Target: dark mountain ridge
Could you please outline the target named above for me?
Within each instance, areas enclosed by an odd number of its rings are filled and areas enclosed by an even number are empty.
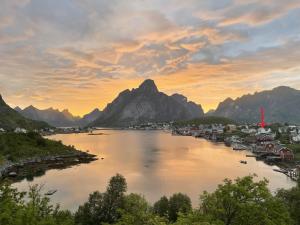
[[[44,121],[55,127],[66,127],[70,126],[74,127],[75,126],[80,127],[85,126],[90,123],[98,117],[101,113],[102,112],[98,109],[93,110],[91,113],[87,114],[82,118],[81,117],[72,115],[67,109],[60,111],[51,107],[47,109],[40,110],[31,105],[23,109],[23,110],[18,107],[14,108],[25,117],[34,120],[40,121]]]
[[[50,127],[47,123],[39,121],[35,121],[30,119],[25,118],[16,111],[6,104],[1,95],[0,96],[0,128],[4,128],[6,130],[13,130],[18,127],[27,129],[28,130],[39,129],[47,127]]]
[[[102,114],[96,121],[91,124],[93,126],[124,126],[133,125],[145,122],[160,122],[167,121],[191,119],[200,117],[204,115],[202,107],[192,102],[188,102],[186,97],[176,94],[169,96],[159,91],[153,80],[147,79],[138,88],[130,90],[128,89],[121,92],[112,102],[107,105]]]
[[[280,86],[270,90],[258,92],[251,94],[244,95],[234,100],[230,98],[225,99],[224,101],[219,104],[216,110],[212,115],[226,117],[241,122],[260,122],[260,107],[264,107],[265,111],[265,117],[267,122],[278,122],[285,123],[283,122],[295,123],[300,124],[300,91],[286,86]]]

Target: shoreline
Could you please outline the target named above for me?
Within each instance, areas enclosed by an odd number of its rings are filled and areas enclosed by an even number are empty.
[[[24,180],[22,179],[32,180],[37,177],[44,175],[48,170],[55,169],[64,169],[81,164],[89,163],[98,159],[96,155],[91,154],[84,152],[79,151],[72,154],[58,155],[46,156],[42,156],[32,157],[20,160],[16,162],[12,162],[8,161],[0,166],[0,182],[7,180],[13,183],[18,182]]]
[[[285,174],[288,177],[293,181],[297,181],[300,175],[299,172],[293,171],[296,169],[295,165],[296,167],[295,161],[290,162],[286,161],[280,161],[268,162],[258,154],[254,151],[251,150],[251,146],[247,145],[249,144],[243,144],[248,147],[250,148],[244,149],[233,149],[232,146],[227,144],[225,140],[212,140],[208,138],[200,136],[186,135],[178,134],[174,134],[176,135],[181,136],[189,136],[197,139],[198,138],[204,139],[213,143],[219,143],[224,145],[227,147],[231,148],[232,151],[246,151],[252,154],[245,157],[253,157],[257,160],[255,161],[262,161],[267,165],[272,166],[276,166],[280,169],[273,169],[273,171]],[[173,134],[171,134],[171,135],[175,135]]]

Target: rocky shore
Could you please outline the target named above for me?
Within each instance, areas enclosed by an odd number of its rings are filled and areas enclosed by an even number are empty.
[[[33,178],[39,176],[44,175],[47,170],[54,169],[63,169],[80,164],[85,163],[89,163],[98,159],[95,155],[84,152],[78,151],[73,153],[62,155],[47,156],[35,157],[24,159],[17,162],[6,161],[0,165],[0,182],[6,179],[11,180],[9,181],[16,182],[22,180],[25,178],[28,180],[33,180]]]

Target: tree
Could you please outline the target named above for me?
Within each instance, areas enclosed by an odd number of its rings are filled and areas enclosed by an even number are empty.
[[[167,197],[165,196],[164,196],[160,198],[160,200],[155,203],[154,204],[153,209],[154,213],[162,217],[168,217],[169,205],[169,201]]]
[[[277,196],[280,199],[285,203],[289,210],[292,218],[294,221],[296,225],[300,225],[300,179],[299,177],[297,186],[290,189],[291,190],[286,190],[282,189],[278,191]]]
[[[253,176],[248,176],[243,178],[237,178],[234,183],[232,180],[226,179],[223,184],[219,185],[216,191],[210,194],[205,191],[200,198],[202,201],[200,208],[203,214],[205,215],[221,221],[226,225],[241,225],[239,224],[248,225],[286,225],[291,224],[291,219],[288,211],[284,204],[275,197],[273,197],[267,187],[268,181],[264,180],[257,182],[253,182]]]
[[[41,195],[41,186],[33,185],[30,189],[26,201],[25,200],[26,192],[19,192],[15,189],[6,184],[2,184],[0,187],[0,224],[11,225],[74,225],[73,215],[68,211],[61,211],[58,206],[55,207],[48,202],[50,201],[48,198]]]
[[[193,211],[187,214],[181,214],[180,212],[179,216],[174,224],[175,225],[214,225],[224,225],[224,223],[223,222],[219,220],[215,220],[215,219],[208,216],[204,215],[198,210],[193,210]]]
[[[171,196],[169,200],[169,207],[168,214],[169,220],[173,222],[176,221],[179,214],[179,213],[186,214],[190,212],[192,208],[190,199],[187,195],[180,193],[176,193]]]
[[[90,195],[89,200],[82,207],[81,205],[75,215],[75,220],[77,224],[86,225],[92,225],[104,223],[114,223],[120,218],[120,214],[118,209],[124,209],[124,201],[125,193],[127,189],[127,186],[125,178],[122,175],[118,174],[110,179],[109,184],[105,193],[94,192],[94,193]]]
[[[78,210],[75,214],[75,223],[81,225],[93,225],[100,224],[100,222],[104,220],[104,210],[104,204],[105,206],[104,198],[104,194],[97,191],[91,194],[90,195],[88,201],[81,206],[79,206]]]
[[[131,194],[125,197],[125,201],[124,208],[120,210],[121,214],[120,220],[115,224],[120,225],[165,225],[166,223],[164,219],[157,216],[152,213],[151,208],[147,201],[141,196],[137,194]]]

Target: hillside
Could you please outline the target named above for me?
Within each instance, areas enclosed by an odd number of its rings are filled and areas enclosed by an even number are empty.
[[[240,122],[260,122],[260,107],[264,107],[265,111],[265,118],[267,122],[278,122],[282,123],[287,122],[300,124],[300,91],[289,87],[282,86],[266,91],[258,92],[252,95],[248,94],[238,98],[234,100],[230,98],[228,98],[224,101],[220,103],[216,110],[213,114],[215,116],[220,116],[230,118]]]
[[[35,129],[39,129],[50,126],[47,123],[33,120],[25,118],[16,111],[6,104],[1,95],[0,96],[0,128],[4,128],[6,130],[12,130],[18,127],[24,128],[30,130]]]

